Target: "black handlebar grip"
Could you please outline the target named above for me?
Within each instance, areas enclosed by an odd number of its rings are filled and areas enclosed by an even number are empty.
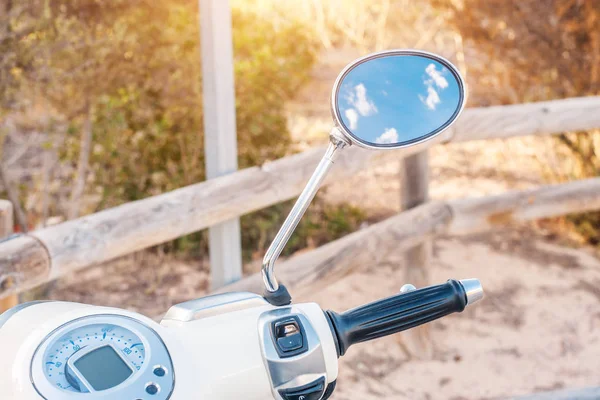
[[[450,280],[444,284],[427,287],[400,294],[353,309],[340,314],[330,311],[326,311],[337,339],[339,357],[344,355],[349,347],[354,344],[386,336],[412,328],[455,312],[462,312],[467,304],[467,294],[462,284],[455,280]]]

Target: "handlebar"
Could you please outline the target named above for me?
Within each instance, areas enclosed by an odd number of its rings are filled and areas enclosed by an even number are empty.
[[[480,300],[483,296],[483,292],[480,282],[475,279],[460,280],[450,280],[443,284],[415,290],[400,294],[352,309],[340,314],[330,311],[326,312],[337,342],[338,356],[343,356],[351,345],[400,332],[434,320],[455,312],[462,312],[466,306]]]
[[[124,361],[135,366],[142,362],[152,368],[140,368],[112,386],[117,398],[140,398],[150,393],[159,400],[171,396],[172,400],[195,398],[247,399],[326,399],[333,391],[338,374],[338,359],[353,344],[396,333],[463,309],[484,296],[478,279],[460,280],[451,280],[441,285],[418,289],[405,284],[400,294],[338,314],[331,311],[326,312],[316,303],[301,303],[283,307],[271,306],[261,296],[250,293],[227,293],[193,300],[173,306],[160,323],[130,311],[62,302],[27,303],[0,316],[0,350],[4,363],[0,364],[0,386],[4,398],[24,400],[23,382],[29,382],[27,399],[83,399],[87,390],[94,389],[85,374],[112,368]],[[90,341],[83,350],[64,339],[96,331],[98,326],[109,329],[113,335],[128,335],[129,341],[107,347],[102,335],[90,335]],[[80,366],[80,360],[88,356],[95,369],[89,371]],[[28,361],[26,369],[13,369],[22,364],[24,354]],[[203,384],[198,384],[197,372],[200,368],[203,372]],[[121,357],[108,357],[113,346]],[[66,365],[56,374],[58,361]],[[138,344],[144,348],[128,351]],[[174,378],[173,371],[177,371],[177,387]],[[71,382],[79,384],[79,390]]]

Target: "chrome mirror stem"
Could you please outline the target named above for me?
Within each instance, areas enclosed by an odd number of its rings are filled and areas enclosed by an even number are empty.
[[[334,128],[330,136],[330,142],[325,154],[297,200],[276,236],[265,254],[261,273],[267,293],[274,293],[278,291],[279,285],[274,274],[274,267],[275,263],[291,236],[322,183],[327,173],[333,164],[336,157],[340,150],[350,144],[338,134],[337,128]]]

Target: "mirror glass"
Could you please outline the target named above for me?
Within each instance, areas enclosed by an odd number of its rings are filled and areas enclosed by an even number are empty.
[[[354,142],[367,147],[399,147],[420,141],[433,136],[448,127],[456,118],[460,112],[464,99],[464,90],[461,78],[453,67],[443,60],[430,55],[409,53],[389,53],[359,62],[344,73],[335,89],[333,101],[334,111],[338,121]]]

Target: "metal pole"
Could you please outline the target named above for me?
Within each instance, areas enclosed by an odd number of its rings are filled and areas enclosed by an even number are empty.
[[[231,12],[228,0],[200,0],[201,53],[202,57],[205,148],[206,171],[207,179],[214,178],[237,170],[237,147],[234,78]],[[242,275],[241,240],[239,217],[209,228],[209,245],[211,269],[211,285],[213,290],[240,279]]]

